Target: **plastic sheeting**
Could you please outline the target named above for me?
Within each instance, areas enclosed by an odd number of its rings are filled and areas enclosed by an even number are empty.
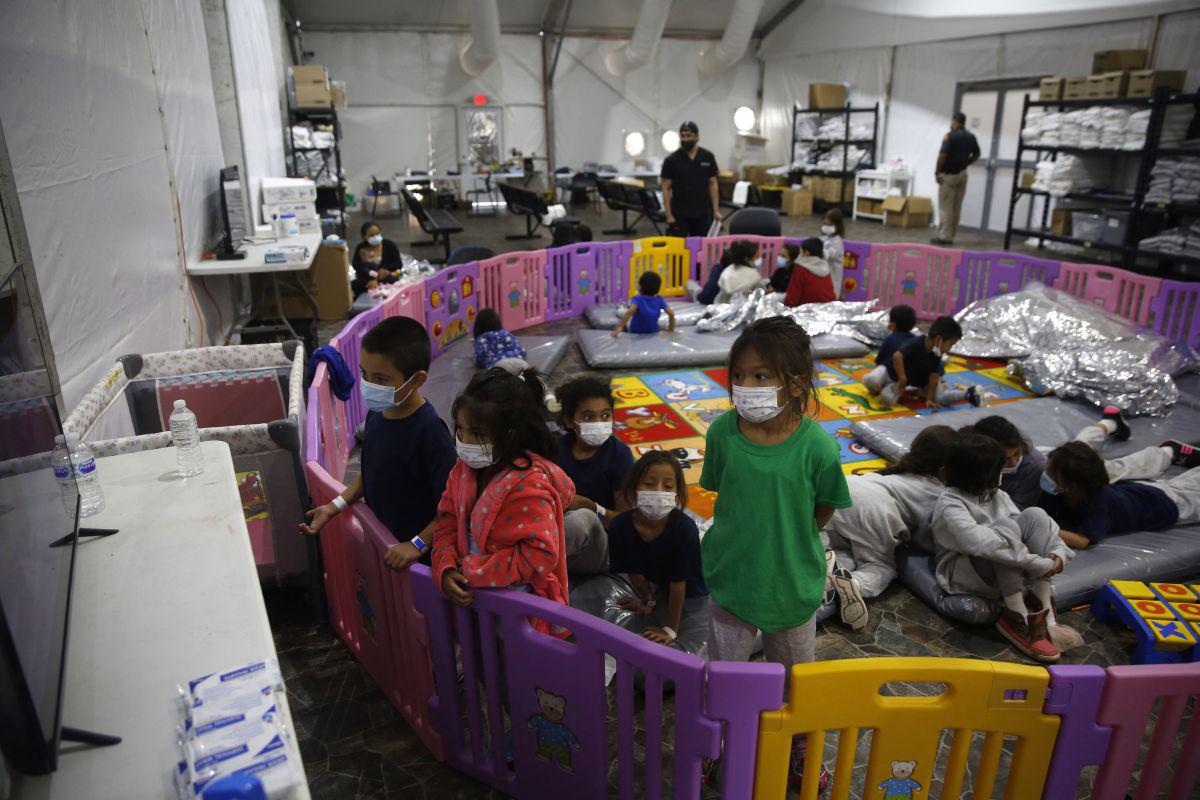
[[[965,333],[952,352],[970,357],[1021,358],[1021,362],[1009,365],[1009,372],[1020,375],[1037,391],[1053,391],[1058,397],[1082,397],[1097,405],[1115,405],[1129,414],[1164,415],[1180,396],[1171,375],[1197,369],[1196,359],[1154,334],[1139,331],[1124,320],[1062,292],[1034,282],[1017,292],[1001,295],[971,304],[956,315]]]
[[[968,624],[985,625],[993,623],[999,615],[999,605],[994,600],[973,594],[949,594],[938,584],[934,569],[934,558],[915,548],[901,546],[896,552],[897,568],[900,579],[906,587],[942,615]]]
[[[784,305],[782,295],[757,288],[747,296],[735,296],[730,303],[711,305],[707,316],[696,324],[699,331],[731,331],[739,329],[757,320],[777,316],[789,316],[802,326],[810,336],[835,335],[841,337],[848,337],[867,344],[877,345],[886,337],[889,311],[872,311],[875,301],[814,303],[790,308]]]
[[[621,607],[618,602],[623,598],[640,599],[632,585],[623,575],[601,574],[571,585],[570,605],[576,609],[600,618],[639,635],[648,627],[660,627],[666,624],[667,600],[665,593],[661,594],[652,615],[640,615]],[[677,638],[670,646],[678,650],[702,657],[706,657],[710,599],[706,596],[685,601]]]

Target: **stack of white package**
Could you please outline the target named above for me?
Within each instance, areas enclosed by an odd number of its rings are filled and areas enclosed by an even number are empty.
[[[1133,151],[1139,150],[1144,147],[1151,113],[1151,109],[1143,109],[1131,113],[1125,129],[1124,138],[1122,149]]]
[[[314,146],[312,142],[310,126],[305,125],[295,125],[291,126],[292,145],[297,148],[309,148]]]
[[[1087,109],[1077,109],[1062,114],[1059,129],[1059,147],[1079,147],[1082,122]]]
[[[184,718],[177,731],[181,757],[174,773],[179,798],[199,799],[214,781],[230,775],[253,775],[259,779],[268,797],[273,799],[287,797],[305,778],[302,764],[289,753],[288,745],[292,735],[286,724],[286,701],[277,663],[273,658],[197,678],[180,689]]]
[[[1035,171],[1035,179],[1032,189],[1039,191],[1044,191],[1055,197],[1062,197],[1068,194],[1086,191],[1096,185],[1095,167],[1082,158],[1068,155],[1062,157],[1057,161],[1043,161],[1038,164]]]
[[[1150,182],[1145,198],[1147,203],[1193,203],[1200,200],[1200,158],[1186,157],[1175,159],[1162,159],[1156,162],[1152,170]]]
[[[1097,106],[1079,110],[1079,134],[1078,147],[1088,149],[1095,149],[1101,147],[1103,120],[1103,107]]]
[[[1022,139],[1026,145],[1036,145],[1040,143],[1045,121],[1049,114],[1041,108],[1032,108],[1027,112],[1024,125],[1021,131],[1021,135]]]
[[[1126,127],[1129,123],[1130,109],[1118,106],[1106,106],[1101,108],[1102,124],[1100,131],[1099,147],[1107,149],[1119,149],[1124,145]]]
[[[1170,105],[1165,111],[1160,139],[1160,145],[1166,147],[1177,146],[1186,138],[1189,126],[1195,113],[1192,107],[1184,105]]]
[[[811,115],[803,114],[795,117],[794,134],[797,139],[808,139],[815,138],[817,134],[817,126],[816,119]]]
[[[1139,243],[1140,249],[1173,254],[1184,255],[1195,258],[1200,258],[1200,220],[1187,227],[1179,227],[1167,230],[1155,236],[1143,239]]]
[[[867,155],[867,151],[857,146],[852,145],[846,148],[845,159],[843,163],[843,152],[841,147],[836,147],[821,155],[815,164],[818,169],[834,171],[853,170]]]
[[[1046,147],[1057,147],[1060,143],[1060,129],[1063,117],[1063,113],[1058,112],[1046,113],[1040,123],[1040,127],[1041,135],[1039,145]]]

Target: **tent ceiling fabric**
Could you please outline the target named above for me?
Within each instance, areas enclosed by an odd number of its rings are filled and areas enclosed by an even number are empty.
[[[470,22],[470,5],[464,0],[443,0],[439,2],[415,3],[410,0],[341,0],[334,4],[325,0],[284,0],[284,4],[306,30],[375,27],[401,27],[416,30],[455,32],[467,32]],[[626,37],[630,34],[643,4],[642,0],[605,0],[601,2],[577,2],[572,6],[567,34],[603,34]],[[728,22],[731,4],[726,0],[680,0],[672,3],[664,35],[670,37],[690,36],[721,37]],[[504,0],[500,4],[501,30],[506,33],[537,33],[551,0]],[[759,20],[760,26],[789,4],[789,0],[765,0]]]

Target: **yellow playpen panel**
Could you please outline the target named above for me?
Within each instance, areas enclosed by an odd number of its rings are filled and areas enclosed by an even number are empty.
[[[974,797],[992,797],[1006,736],[1016,738],[1003,796],[1007,800],[1040,797],[1059,726],[1059,717],[1041,713],[1049,680],[1046,669],[1012,664],[964,659],[916,658],[878,658],[795,665],[791,674],[788,702],[780,711],[762,713],[753,797],[762,800],[786,797],[793,736],[807,735],[802,798],[816,800],[826,733],[839,733],[831,799],[848,798],[860,732],[872,730],[863,797],[897,800],[927,799],[944,730],[952,735],[948,758],[939,776],[943,780],[942,797],[959,798],[966,775],[973,732],[985,735],[974,771]],[[945,690],[930,696],[898,696],[882,694],[888,683],[938,684]]]
[[[685,295],[687,282],[691,276],[691,253],[686,244],[686,240],[678,237],[649,237],[631,241],[632,248],[629,277],[630,297],[638,293],[638,278],[645,272],[656,272],[663,281],[659,294],[665,297],[676,297]]]

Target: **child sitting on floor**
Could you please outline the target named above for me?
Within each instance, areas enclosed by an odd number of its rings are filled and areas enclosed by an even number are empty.
[[[788,242],[782,246],[779,254],[776,258],[776,264],[769,282],[769,292],[786,293],[797,260],[800,256],[800,247],[794,243]]]
[[[300,523],[302,533],[317,534],[327,522],[361,497],[398,541],[385,555],[385,563],[394,569],[403,569],[429,552],[437,506],[456,458],[451,434],[431,404],[425,401],[420,392],[428,377],[431,360],[430,340],[424,327],[412,318],[397,316],[383,320],[364,335],[361,346],[359,388],[368,410],[362,437],[361,472],[337,498],[308,512],[309,524]]]
[[[893,355],[890,363],[886,364],[887,380],[878,392],[882,400],[889,405],[896,405],[903,394],[911,388],[923,391],[927,406],[935,408],[965,400],[976,406],[982,405],[982,399],[975,385],[965,390],[951,389],[942,382],[945,369],[942,359],[962,336],[962,329],[951,316],[940,316],[933,322],[927,335],[914,337],[900,347]]]
[[[737,294],[745,295],[762,285],[762,277],[754,263],[758,245],[747,241],[737,241],[730,246],[731,262],[721,273],[718,282],[719,291],[714,303],[728,303]]]
[[[681,636],[686,642],[702,641],[708,627],[708,593],[702,576],[699,533],[695,522],[683,512],[687,499],[687,489],[681,465],[674,456],[664,451],[651,451],[638,460],[629,474],[622,492],[634,509],[615,516],[608,531],[611,572],[626,574],[637,597],[622,597],[618,604],[656,624],[643,630],[643,637],[659,643],[673,645]]]
[[[479,311],[474,327],[474,356],[475,366],[480,369],[489,369],[494,366],[499,366],[514,374],[518,374],[529,367],[526,351],[515,336],[503,328],[499,314],[494,309],[484,308]]]
[[[822,241],[824,252],[824,257],[830,266],[834,292],[837,299],[841,299],[843,292],[844,250],[845,225],[842,211],[837,208],[830,208],[823,214],[821,227]]]
[[[998,632],[1028,657],[1048,664],[1057,661],[1061,653],[1051,640],[1048,629],[1052,607],[1050,577],[1060,572],[1073,553],[1058,535],[1058,525],[1039,507],[1020,511],[999,487],[1006,454],[994,440],[973,433],[961,434],[947,450],[942,477],[947,487],[933,508],[932,519],[937,582],[945,592],[999,598],[1002,603],[1001,617],[996,624]]]
[[[832,281],[829,263],[825,260],[823,244],[819,238],[811,237],[804,240],[800,246],[800,257],[796,260],[786,292],[784,300],[784,306],[793,307],[806,304],[830,302],[836,299]]]
[[[1039,504],[1062,526],[1061,538],[1072,547],[1082,549],[1101,541],[1108,536],[1138,531],[1157,531],[1200,522],[1200,467],[1194,467],[1183,473],[1165,480],[1111,482],[1105,463],[1086,443],[1075,441],[1059,446],[1049,454],[1040,479],[1043,491]]]
[[[574,483],[576,494],[565,517],[566,554],[569,572],[580,575],[604,572],[608,569],[609,553],[605,528],[618,513],[629,508],[619,491],[634,463],[630,448],[613,436],[613,397],[608,382],[585,376],[564,384],[555,393],[560,405],[559,422],[565,432],[559,440],[557,463]]]
[[[628,326],[629,333],[650,334],[659,333],[659,314],[664,311],[668,314],[668,331],[673,331],[675,327],[675,317],[673,311],[666,302],[658,293],[661,289],[662,279],[656,272],[645,272],[638,279],[639,293],[629,300],[629,308],[611,335],[615,338]]]
[[[913,332],[917,319],[915,309],[905,304],[893,306],[889,311],[888,334],[881,344],[875,360],[876,367],[861,378],[861,382],[872,392],[878,394],[889,378],[887,365],[891,363],[894,355],[903,345],[916,336]]]
[[[846,478],[853,506],[835,512],[825,531],[834,560],[830,562],[828,594],[830,590],[836,593],[842,622],[857,630],[865,627],[868,621],[867,600],[877,596],[896,578],[895,550],[897,545],[912,540],[924,549],[932,549],[929,512],[944,488],[940,478],[946,448],[958,435],[951,427],[935,424],[921,431],[898,463],[880,472]]]
[[[554,602],[567,604],[568,585],[562,515],[575,495],[570,478],[552,461],[557,449],[542,414],[544,390],[533,369],[516,376],[498,367],[475,375],[451,409],[455,421],[458,458],[440,501],[433,536],[432,578],[448,600],[463,606],[471,605],[475,588],[511,588],[527,591]],[[544,621],[534,620],[534,628],[544,633],[563,634]]]

